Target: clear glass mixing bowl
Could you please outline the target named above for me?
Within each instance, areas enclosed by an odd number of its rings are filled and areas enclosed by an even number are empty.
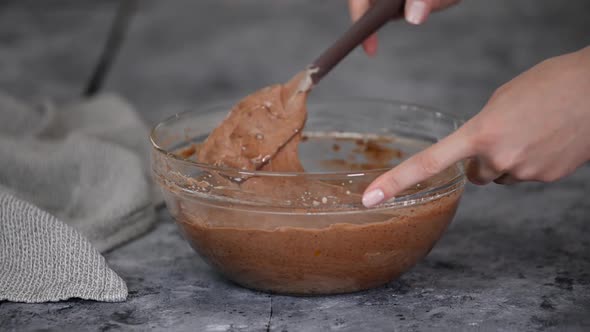
[[[453,218],[465,185],[463,165],[459,163],[434,177],[409,189],[394,199],[371,209],[364,208],[360,201],[361,193],[373,179],[401,161],[454,131],[461,124],[459,119],[432,109],[393,101],[365,99],[341,100],[308,103],[308,118],[299,154],[306,171],[298,173],[249,171],[220,168],[198,162],[197,156],[198,146],[225,117],[232,105],[214,106],[176,115],[158,124],[151,133],[153,176],[162,189],[167,205],[185,237],[196,251],[213,267],[231,280],[246,287],[265,291],[293,294],[324,294],[352,292],[382,285],[394,279],[412,267],[430,251]]]

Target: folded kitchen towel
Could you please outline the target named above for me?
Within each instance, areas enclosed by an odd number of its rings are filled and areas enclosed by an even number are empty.
[[[36,107],[22,103],[4,94],[0,94],[0,301],[40,302],[79,298],[101,301],[124,301],[128,291],[123,280],[110,268],[100,253],[109,250],[146,232],[155,220],[154,203],[157,198],[147,172],[147,129],[131,106],[117,96],[105,95],[59,107],[48,105]]]

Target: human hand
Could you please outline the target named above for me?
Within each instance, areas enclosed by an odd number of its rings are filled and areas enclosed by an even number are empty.
[[[415,24],[422,24],[427,18],[430,12],[441,10],[446,8],[459,2],[461,0],[407,0],[405,3],[404,15],[406,20],[410,23]],[[357,21],[370,7],[376,0],[349,0],[349,9],[351,18],[353,22]],[[377,46],[377,38],[376,34],[372,34],[363,44],[363,47],[366,53],[371,56],[376,54]]]
[[[509,184],[521,181],[535,181],[550,182],[568,175],[590,159],[590,47],[544,61],[505,84],[494,93],[482,111],[449,136],[403,162],[371,183],[363,195],[363,205],[370,207],[392,198],[400,192],[442,171],[463,159],[471,158],[466,174],[471,182],[482,185],[492,181],[502,184]]]

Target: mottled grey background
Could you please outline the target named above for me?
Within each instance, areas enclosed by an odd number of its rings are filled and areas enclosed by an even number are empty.
[[[571,177],[552,185],[530,184],[507,188],[493,185],[483,188],[469,186],[456,220],[429,257],[401,279],[383,288],[351,295],[311,298],[272,296],[238,288],[217,277],[184,243],[165,210],[155,232],[106,256],[111,265],[128,283],[131,295],[126,303],[112,304],[77,301],[35,305],[0,303],[0,330],[94,330],[259,331],[465,330],[536,331],[590,330],[590,200],[590,167],[585,166]],[[345,1],[281,0],[140,1],[139,10],[105,88],[122,94],[137,106],[150,124],[168,115],[214,101],[236,99],[264,85],[283,81],[312,60],[349,25]],[[413,101],[449,110],[468,117],[479,111],[496,87],[543,59],[590,45],[590,1],[512,0],[480,1],[470,0],[453,9],[433,16],[427,25],[416,27],[392,22],[381,33],[379,55],[371,60],[357,50],[315,90],[312,98],[343,96],[371,96]],[[113,1],[5,1],[0,2],[0,89],[35,101],[48,97],[67,100],[80,96],[96,61],[117,3]]]

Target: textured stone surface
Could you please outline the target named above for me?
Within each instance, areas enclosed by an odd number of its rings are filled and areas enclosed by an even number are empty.
[[[161,212],[161,221],[152,233],[107,255],[110,265],[127,281],[131,293],[127,302],[114,304],[77,301],[32,305],[0,302],[0,330],[78,330],[275,331],[451,330],[504,331],[582,331],[590,329],[590,166],[585,166],[569,178],[551,185],[529,184],[510,187],[490,186],[483,188],[469,186],[455,221],[431,254],[410,272],[384,288],[342,296],[299,298],[262,294],[234,286],[215,275],[182,239],[166,211]],[[197,1],[143,1],[128,40],[106,88],[122,93],[138,105],[150,123],[185,108],[191,108],[221,99],[236,99],[266,84],[282,81],[314,58],[348,24],[343,1]],[[466,1],[456,9],[433,16],[429,25],[417,28],[394,22],[382,32],[380,55],[370,60],[357,51],[323,82],[310,98],[325,96],[375,96],[414,101],[447,109],[467,117],[476,113],[497,86],[546,57],[590,45],[589,1],[504,0],[491,2]],[[0,6],[0,87],[22,96],[68,98],[79,94],[96,58],[115,3],[83,1],[5,1]]]

